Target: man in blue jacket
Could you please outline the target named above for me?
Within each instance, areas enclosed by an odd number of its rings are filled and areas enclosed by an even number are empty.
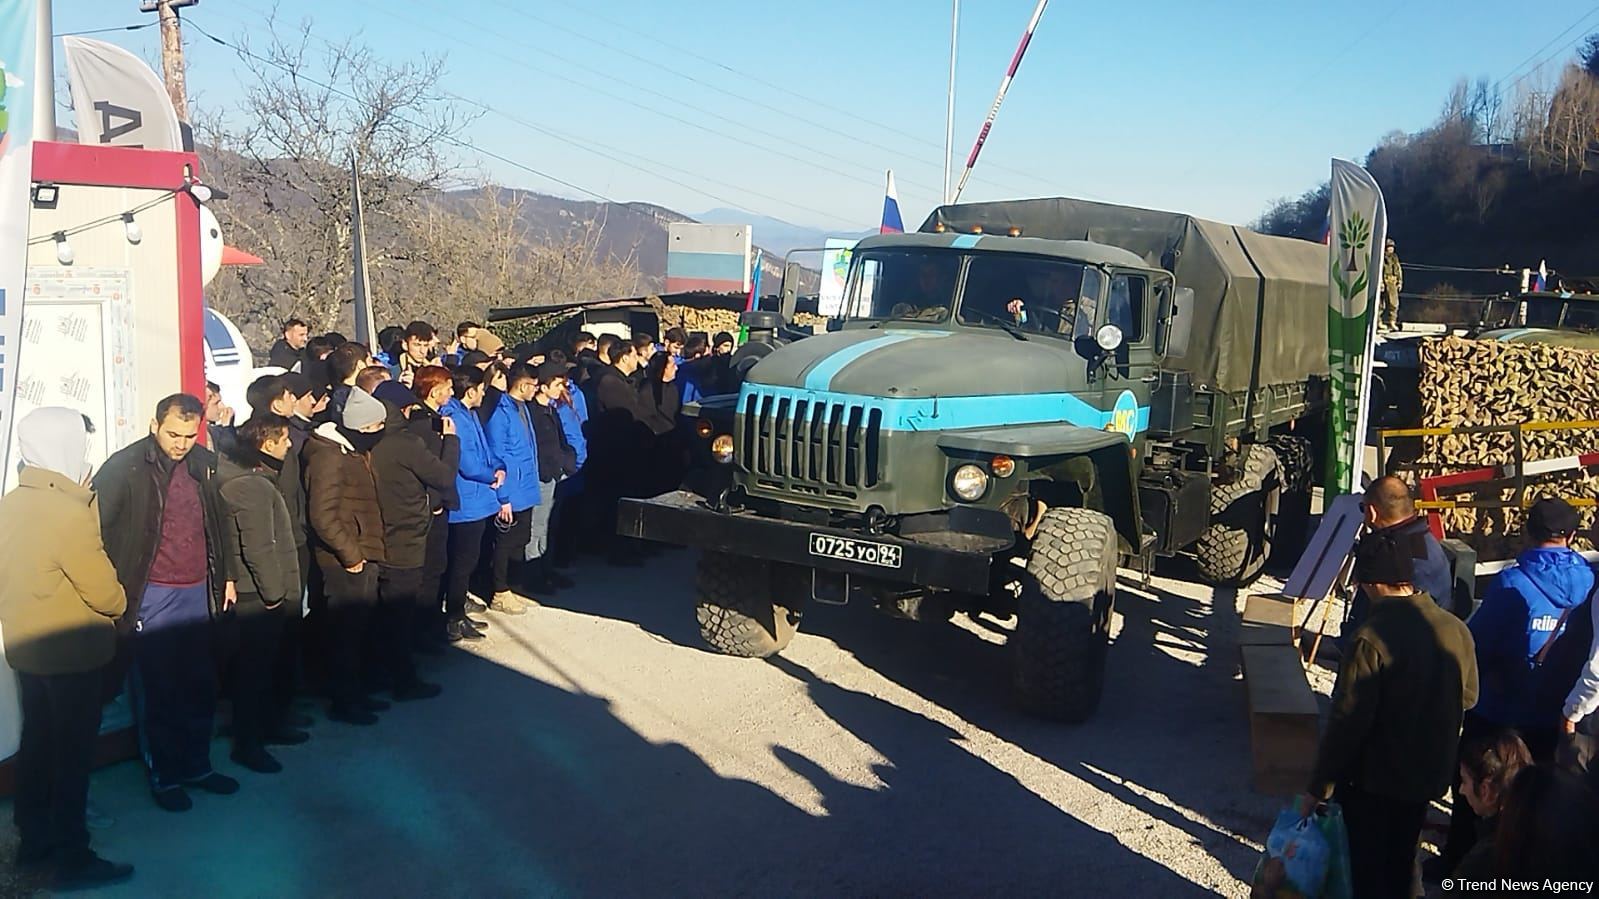
[[[1465,717],[1463,740],[1504,728],[1517,729],[1536,760],[1549,759],[1557,739],[1565,694],[1571,683],[1549,684],[1550,670],[1544,666],[1550,651],[1566,629],[1572,615],[1587,613],[1584,605],[1593,591],[1596,576],[1586,560],[1569,545],[1581,522],[1577,511],[1564,500],[1547,498],[1534,503],[1528,514],[1524,532],[1531,546],[1519,554],[1514,565],[1500,572],[1468,624],[1475,642],[1481,684],[1478,705]],[[1448,842],[1443,857],[1447,865],[1460,860],[1475,842],[1476,817],[1467,802],[1455,800]]]
[[[488,608],[504,614],[517,615],[524,613],[526,600],[511,590],[510,567],[513,560],[520,566],[531,537],[532,511],[541,501],[536,442],[531,415],[526,407],[537,387],[537,381],[531,369],[518,363],[508,374],[505,388],[487,422],[486,432],[491,450],[501,461],[505,472],[505,479],[499,490],[501,508],[496,520],[497,533],[492,562],[493,595]]]
[[[446,575],[446,635],[451,642],[482,639],[486,623],[468,617],[466,610],[470,581],[480,561],[483,540],[488,521],[509,516],[498,495],[506,480],[505,466],[493,452],[476,411],[483,401],[486,389],[482,370],[466,365],[452,372],[452,396],[439,411],[453,422],[460,445],[460,463],[456,481],[459,506],[449,511],[448,564]]]

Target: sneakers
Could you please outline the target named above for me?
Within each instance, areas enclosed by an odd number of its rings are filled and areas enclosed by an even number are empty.
[[[465,605],[465,611],[480,614],[485,613],[489,610],[490,606],[474,595],[468,595]]]
[[[55,846],[42,843],[31,843],[23,842],[19,846],[15,859],[17,867],[27,869],[36,868],[44,865],[53,859],[55,852]]]
[[[263,748],[241,750],[235,749],[230,757],[236,763],[252,771],[262,774],[274,774],[279,773],[283,770],[280,762]]]
[[[516,595],[509,591],[500,591],[495,593],[489,605],[489,610],[512,616],[522,615],[526,612],[526,608]]]
[[[305,731],[287,727],[283,727],[267,736],[262,742],[267,746],[289,746],[302,744],[310,740],[310,734]]]
[[[446,626],[447,639],[453,643],[463,641],[475,641],[484,639],[484,633],[476,627],[474,623],[466,616],[449,620]]]
[[[213,771],[204,777],[184,785],[217,795],[231,795],[238,792],[240,786],[238,781],[232,778]]]
[[[134,869],[130,864],[116,863],[103,859],[90,850],[84,849],[81,853],[70,859],[64,860],[57,869],[54,880],[54,887],[58,890],[72,890],[107,885],[124,881],[132,876]]]
[[[172,787],[152,791],[153,798],[158,807],[166,811],[175,813],[189,811],[193,806],[193,802],[186,790],[180,787]]]
[[[419,679],[414,679],[408,683],[395,687],[391,694],[396,702],[408,702],[433,698],[439,696],[443,688],[437,684],[425,682]]]
[[[358,707],[333,706],[330,710],[328,716],[329,720],[356,726],[368,726],[376,724],[378,720],[377,715]]]
[[[385,701],[368,696],[361,696],[357,703],[360,708],[368,712],[376,712],[385,711],[391,708],[391,704]]]

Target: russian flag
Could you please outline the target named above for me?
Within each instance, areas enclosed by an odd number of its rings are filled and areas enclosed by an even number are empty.
[[[880,233],[885,234],[905,232],[898,202],[893,173],[890,169],[887,173],[887,182]]]
[[[1541,260],[1539,268],[1532,282],[1532,292],[1543,292],[1547,290],[1547,278],[1548,274],[1546,264],[1546,260]]]

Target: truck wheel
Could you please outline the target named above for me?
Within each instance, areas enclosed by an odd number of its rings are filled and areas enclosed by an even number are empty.
[[[1116,532],[1110,517],[1088,509],[1057,508],[1046,511],[1035,536],[1026,566],[1028,574],[1018,601],[1018,621],[1011,641],[1014,647],[1014,684],[1021,704],[1034,715],[1074,723],[1086,720],[1097,709],[1102,691],[1118,555]]]
[[[1277,558],[1296,561],[1303,553],[1310,540],[1310,515],[1315,462],[1313,450],[1309,441],[1303,438],[1280,434],[1269,441],[1279,460],[1282,486],[1276,533],[1272,541],[1272,550]]]
[[[1236,481],[1213,489],[1210,506],[1212,521],[1194,546],[1200,575],[1205,582],[1219,586],[1243,586],[1257,578],[1271,552],[1281,491],[1280,463],[1272,449],[1261,445],[1248,446],[1243,471]]]
[[[727,655],[751,658],[764,658],[781,652],[789,643],[798,628],[799,614],[772,601],[772,565],[764,561],[705,551],[698,562],[696,615],[702,638],[712,649]]]

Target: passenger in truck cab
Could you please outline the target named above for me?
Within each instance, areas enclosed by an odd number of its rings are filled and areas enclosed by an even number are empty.
[[[899,294],[900,299],[890,306],[888,314],[890,318],[937,322],[947,319],[955,269],[953,263],[934,258],[920,260],[914,284]]]

